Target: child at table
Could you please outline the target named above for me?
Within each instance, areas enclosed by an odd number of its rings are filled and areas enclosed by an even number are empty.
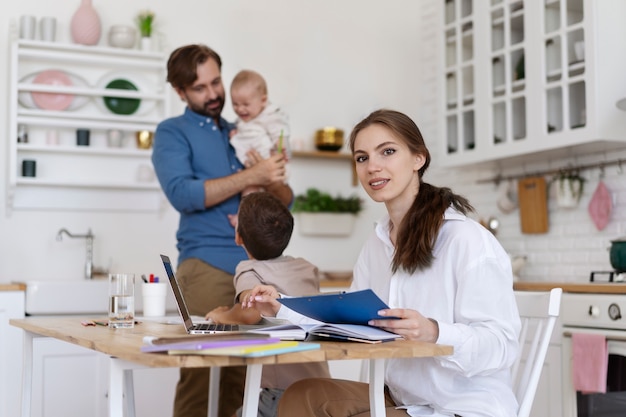
[[[219,323],[254,324],[261,320],[261,315],[254,309],[242,309],[239,300],[247,297],[251,289],[259,284],[272,285],[281,293],[293,296],[303,296],[319,293],[319,273],[317,267],[305,260],[282,254],[289,242],[293,229],[293,217],[288,208],[269,192],[256,192],[243,197],[238,212],[239,221],[236,230],[235,241],[245,249],[250,259],[240,262],[237,267],[234,278],[236,298],[234,307],[221,306],[209,312],[205,317]],[[327,363],[307,363],[264,366],[263,371],[259,404],[259,417],[272,417],[276,415],[278,402],[284,390],[294,382],[302,379],[315,377],[330,378]],[[241,408],[236,414],[241,417]]]

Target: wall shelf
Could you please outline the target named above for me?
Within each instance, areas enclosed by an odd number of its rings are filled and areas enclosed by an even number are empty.
[[[166,83],[166,55],[158,53],[101,46],[87,46],[68,43],[18,39],[16,26],[10,27],[10,74],[8,144],[9,165],[7,185],[7,208],[12,209],[70,209],[140,211],[161,209],[162,193],[150,165],[151,149],[138,149],[134,133],[145,130],[154,131],[158,123],[168,116],[170,95]],[[72,82],[68,85],[35,83],[36,75],[52,69],[66,74]],[[72,97],[72,104],[66,108],[42,106],[35,99],[36,93],[41,101],[42,94]],[[113,111],[105,97],[120,100],[138,100],[138,108],[128,115]],[[23,160],[36,160],[36,177],[24,177],[22,171]],[[117,79],[127,80],[135,85],[136,90],[107,88],[109,82]],[[77,146],[76,129],[88,129],[90,133],[88,146]],[[120,146],[111,145],[107,140],[111,129],[123,138]],[[27,131],[27,141],[21,136],[20,131]]]
[[[351,162],[352,170],[352,185],[357,187],[358,183],[358,179],[356,173],[356,168],[355,163],[351,154],[343,152],[335,151],[292,151],[292,157],[296,158],[329,159],[342,160],[346,160]]]

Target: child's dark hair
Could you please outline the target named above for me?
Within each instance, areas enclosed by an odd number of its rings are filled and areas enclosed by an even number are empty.
[[[267,260],[276,258],[282,255],[290,240],[294,224],[294,220],[290,211],[278,198],[267,192],[255,192],[242,197],[239,209],[237,230],[249,255],[257,260]]]

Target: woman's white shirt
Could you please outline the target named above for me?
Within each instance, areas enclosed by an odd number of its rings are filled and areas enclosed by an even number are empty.
[[[515,416],[518,406],[510,386],[510,368],[517,356],[520,322],[514,296],[510,258],[492,234],[479,224],[450,207],[445,213],[445,220],[435,243],[433,264],[428,269],[409,274],[401,270],[393,274],[391,270],[394,247],[389,238],[389,216],[382,218],[365,244],[355,266],[351,291],[370,288],[392,308],[406,308],[415,310],[427,317],[437,320],[439,327],[438,343],[454,346],[454,354],[446,357],[387,360],[386,382],[397,404],[406,404],[410,416],[447,416],[458,414],[464,417]]]

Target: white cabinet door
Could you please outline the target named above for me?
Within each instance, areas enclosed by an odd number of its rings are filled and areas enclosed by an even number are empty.
[[[440,120],[445,140],[441,141],[440,164],[450,166],[507,160],[523,162],[541,152],[546,157],[605,151],[624,146],[625,113],[615,104],[626,95],[626,56],[615,52],[626,48],[626,27],[621,19],[626,12],[626,2],[619,0],[551,0],[533,1],[511,0],[476,1],[468,0],[446,0],[441,7],[442,68],[440,74],[442,113]]]
[[[563,417],[561,396],[562,395],[561,370],[562,366],[561,361],[561,346],[550,345],[547,354],[539,384],[537,390],[530,416],[533,417]]]
[[[108,376],[108,357],[100,353],[68,343],[50,338],[35,338],[33,348],[33,369],[31,417],[82,417],[86,416],[103,417],[108,416],[107,398]],[[80,326],[78,318],[76,324]]]
[[[36,338],[34,343],[33,360],[32,417],[82,417],[86,416],[101,417],[108,417],[108,394],[109,356],[94,351],[51,338]],[[176,384],[178,380],[178,368],[153,368],[133,371],[136,416],[171,417]]]
[[[23,351],[23,339],[21,329],[9,325],[9,319],[15,319],[24,318],[25,304],[24,291],[7,291],[5,292],[0,292],[0,417],[14,417],[20,415],[20,405],[22,373]]]

